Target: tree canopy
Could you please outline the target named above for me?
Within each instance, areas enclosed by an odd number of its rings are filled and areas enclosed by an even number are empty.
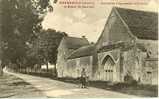
[[[58,53],[57,50],[58,47],[63,37],[63,36],[67,36],[67,34],[66,33],[57,31],[52,29],[47,29],[49,30],[43,30],[40,34],[39,32],[38,38],[33,41],[32,45],[30,45],[30,49],[28,50],[28,54],[30,58],[31,56],[34,60],[35,61],[32,63],[36,64],[34,63],[38,64],[36,63],[41,64],[47,64],[45,65],[49,64],[47,63],[56,64],[57,54]]]
[[[24,62],[24,60],[28,60],[32,58],[30,56],[28,59],[28,50],[30,50],[29,45],[33,45],[33,41],[35,41],[35,39],[39,38],[40,33],[42,33],[42,27],[41,23],[43,20],[44,16],[47,12],[48,11],[53,11],[53,8],[50,3],[50,0],[2,0],[1,3],[1,20],[2,18],[1,27],[2,31],[0,32],[1,38],[0,40],[1,44],[0,43],[1,49],[1,59],[4,64],[6,64],[10,62],[15,64],[19,64],[20,62]],[[56,1],[58,0],[54,0]]]

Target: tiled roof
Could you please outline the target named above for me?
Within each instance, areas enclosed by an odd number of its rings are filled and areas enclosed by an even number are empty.
[[[65,42],[65,46],[66,44],[67,48],[72,49],[77,49],[81,47],[89,44],[88,40],[85,38],[69,37],[64,37]]]
[[[128,26],[133,35],[135,35],[137,38],[142,39],[146,39],[157,40],[158,38],[158,14],[153,12],[138,11],[129,9],[121,8],[115,8],[121,17]]]
[[[103,52],[111,51],[111,50],[123,47],[124,46],[124,42],[118,42],[120,43],[111,44],[101,47],[98,51],[98,53]]]
[[[78,49],[73,52],[72,53],[68,58],[69,59],[77,58],[87,56],[92,56],[95,49],[95,48],[94,44],[89,44],[91,45],[84,46]]]

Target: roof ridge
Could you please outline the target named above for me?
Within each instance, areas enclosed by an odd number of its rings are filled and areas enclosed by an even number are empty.
[[[140,10],[128,8],[118,7],[114,7],[112,8],[118,9],[129,10],[139,12],[151,13],[158,14],[157,12],[151,11]]]
[[[82,38],[78,37],[68,36],[63,37],[66,38],[70,38],[81,39],[85,39],[81,37]]]
[[[85,45],[75,50],[72,52],[70,54],[67,58],[70,58],[71,56],[76,55],[79,51],[82,51],[85,50],[86,51],[86,49],[94,48],[95,47],[95,44],[89,44],[89,45]],[[85,56],[85,55],[78,55],[78,57],[80,56],[80,57]],[[92,53],[92,51],[89,51],[90,53]],[[77,55],[76,58],[77,58]],[[87,56],[87,55],[86,55]],[[75,58],[75,57],[74,57]]]

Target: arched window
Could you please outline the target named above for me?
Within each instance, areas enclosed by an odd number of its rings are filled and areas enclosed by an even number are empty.
[[[111,66],[112,65],[115,65],[115,63],[111,56],[108,55],[103,59],[102,64],[103,65],[105,65],[106,62],[109,62]]]

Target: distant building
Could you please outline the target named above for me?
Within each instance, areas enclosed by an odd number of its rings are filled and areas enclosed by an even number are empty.
[[[66,76],[70,75],[68,71],[67,62],[67,57],[74,51],[81,47],[89,44],[88,40],[84,37],[82,38],[70,37],[67,36],[63,37],[63,38],[58,48],[57,64],[56,65],[57,67],[58,77],[68,77]]]
[[[63,38],[58,50],[57,68],[59,77],[66,77],[66,76],[75,78],[80,76],[81,69],[85,67],[87,74],[91,80],[97,80],[115,82],[126,82],[132,80],[134,80],[140,83],[147,84],[158,84],[158,45],[158,17],[157,13],[141,11],[132,10],[128,9],[114,7],[111,12],[104,27],[103,31],[96,44],[89,44],[88,41],[82,38],[78,38],[67,37]]]

